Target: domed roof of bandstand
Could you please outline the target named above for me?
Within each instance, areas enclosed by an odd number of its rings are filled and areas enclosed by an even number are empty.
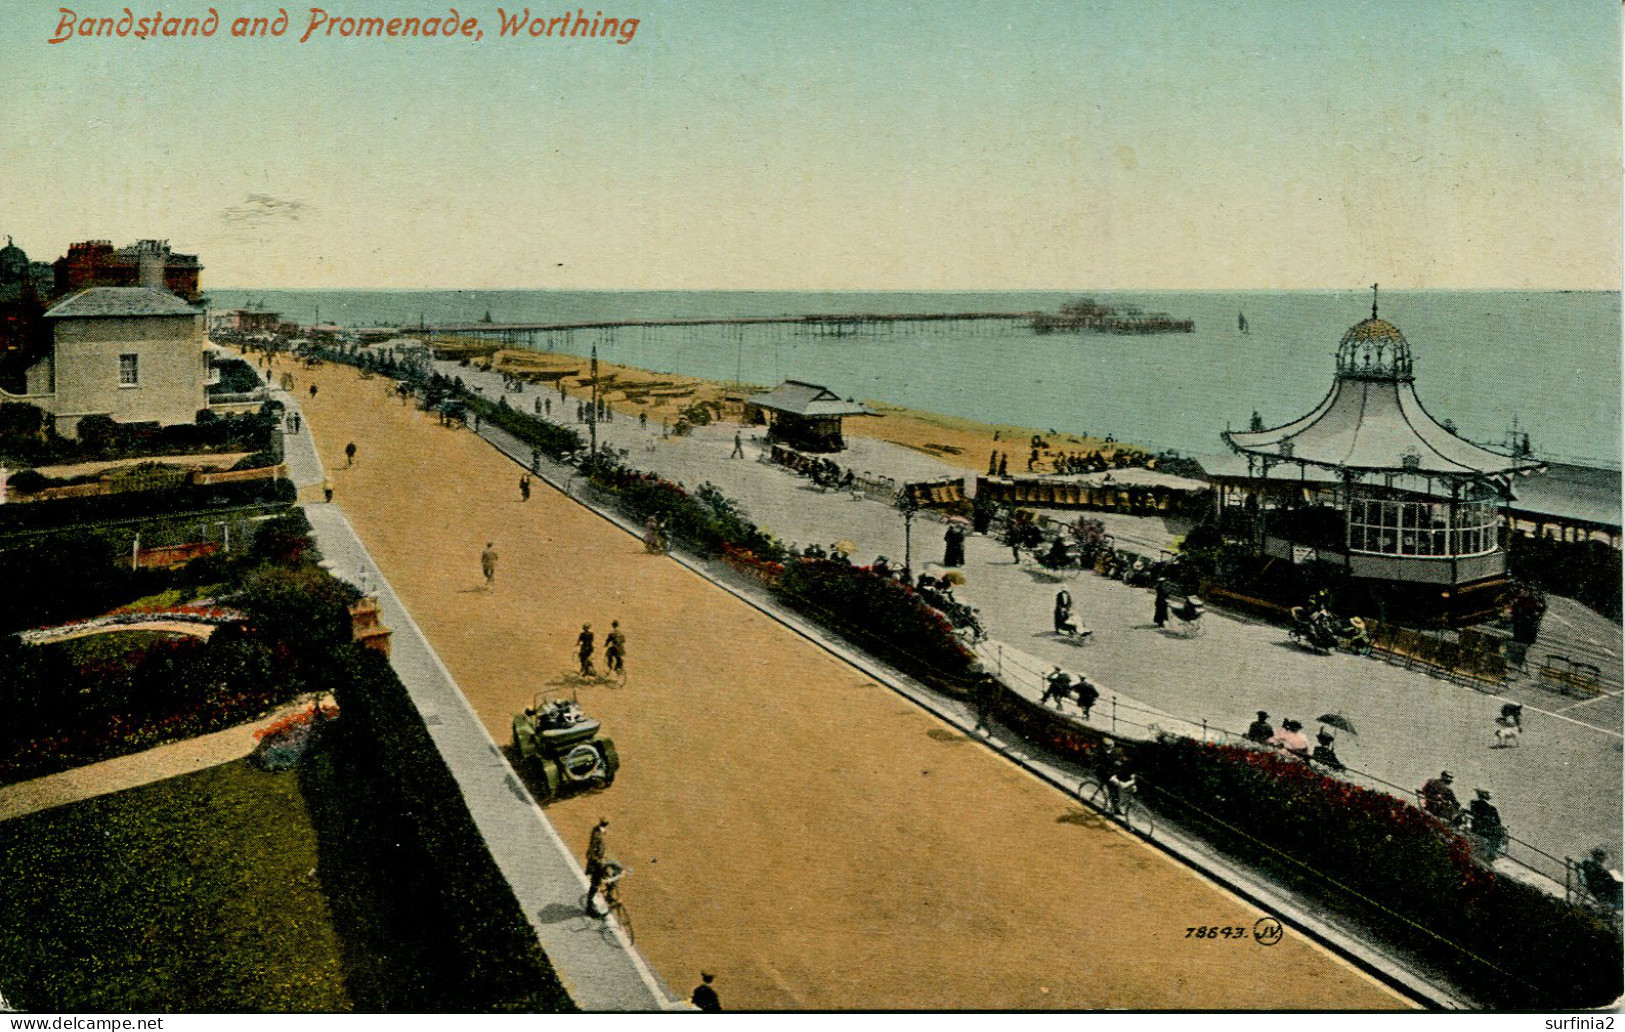
[[[1224,439],[1238,453],[1261,460],[1264,468],[1283,463],[1317,467],[1342,475],[1408,474],[1422,481],[1430,478],[1503,479],[1514,472],[1538,468],[1540,463],[1497,454],[1463,439],[1433,419],[1416,396],[1410,345],[1399,329],[1377,315],[1374,301],[1371,316],[1347,330],[1337,347],[1335,377],[1329,393],[1311,412],[1286,424],[1255,432],[1224,432]]]
[[[1408,378],[1413,374],[1410,347],[1404,335],[1392,324],[1374,315],[1350,328],[1344,335],[1338,347],[1336,368],[1339,376],[1367,376]]]

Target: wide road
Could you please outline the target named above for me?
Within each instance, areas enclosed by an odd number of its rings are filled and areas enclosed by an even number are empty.
[[[1290,933],[1280,945],[1184,937],[1193,925],[1253,926],[1259,911],[1083,810],[1075,802],[675,563],[645,554],[636,540],[542,485],[522,503],[516,468],[487,444],[386,397],[382,382],[329,366],[295,371],[296,387],[340,504],[494,736],[506,742],[511,714],[537,691],[578,696],[615,739],[625,766],[611,789],[551,804],[547,814],[579,854],[599,816],[611,819],[610,852],[631,867],[624,891],[641,949],[673,989],[684,994],[707,969],[730,1008],[1399,1008],[1407,1002],[1340,959]],[[628,633],[627,683],[581,682],[574,672],[575,635],[590,621],[601,642],[614,618]],[[489,540],[500,556],[493,588],[483,586],[478,555]],[[346,468],[344,447],[358,446],[354,468]]]

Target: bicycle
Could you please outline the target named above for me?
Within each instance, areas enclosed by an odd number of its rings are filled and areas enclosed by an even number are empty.
[[[590,893],[583,897],[582,908],[588,916],[601,921],[601,931],[606,941],[613,943],[617,926],[627,942],[631,945],[635,940],[632,924],[624,903],[620,898],[618,884],[629,872],[624,866],[614,861],[605,861],[606,873],[600,884],[598,894],[603,900],[602,910],[597,905],[594,896]]]
[[[1089,807],[1104,816],[1122,825],[1134,834],[1149,839],[1153,837],[1155,828],[1154,815],[1139,799],[1137,786],[1115,803],[1109,785],[1093,775],[1086,775],[1080,783],[1076,792],[1077,797]]]

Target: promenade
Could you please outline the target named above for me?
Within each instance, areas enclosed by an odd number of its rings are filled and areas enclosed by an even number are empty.
[[[1151,622],[1153,594],[1089,572],[1064,579],[1012,560],[1008,548],[986,537],[967,541],[966,585],[955,594],[980,608],[991,638],[1038,659],[1037,668],[1006,671],[1033,684],[1053,665],[1088,675],[1107,694],[1185,721],[1129,717],[1189,734],[1239,735],[1263,708],[1275,724],[1294,716],[1313,733],[1319,715],[1338,712],[1353,722],[1359,735],[1340,734],[1336,747],[1343,761],[1364,774],[1366,785],[1405,795],[1447,768],[1466,802],[1475,787],[1490,789],[1514,838],[1513,856],[1559,887],[1563,878],[1562,857],[1581,857],[1598,844],[1620,857],[1625,778],[1619,693],[1588,702],[1562,698],[1523,678],[1492,695],[1403,668],[1352,655],[1316,655],[1291,644],[1284,628],[1210,607],[1201,638],[1186,638],[1176,625],[1160,632]],[[844,539],[856,542],[858,563],[883,555],[898,563],[904,554],[903,519],[886,505],[816,488],[786,470],[754,461],[763,446],[745,430],[747,460],[732,459],[735,424],[698,427],[690,437],[662,440],[659,427],[642,428],[623,412],[597,428],[600,440],[626,452],[628,462],[692,486],[710,480],[781,540],[825,544]],[[878,441],[849,437],[852,448],[836,458],[846,467],[905,480],[967,475],[926,455]],[[1559,598],[1546,630],[1581,638],[1602,654],[1620,655],[1620,627]],[[1150,554],[1172,545],[1177,527],[1162,520],[1106,515],[1120,544]],[[1064,585],[1074,596],[1076,614],[1096,633],[1083,645],[1051,633],[1054,592]],[[919,518],[913,532],[914,569],[940,571],[942,525]],[[1518,748],[1494,749],[1493,722],[1506,700],[1525,703],[1525,732]],[[501,376],[442,362],[439,370],[482,388],[489,399],[504,393]],[[511,405],[530,411],[540,388],[505,394]],[[553,392],[555,414],[574,413],[574,398],[561,404]]]
[[[672,560],[645,555],[635,537],[542,485],[523,503],[514,464],[471,434],[445,429],[343,366],[295,372],[298,396],[344,513],[491,737],[504,741],[511,713],[537,692],[577,697],[617,741],[624,768],[610,790],[553,802],[544,813],[576,856],[599,816],[611,818],[610,851],[632,869],[624,887],[640,950],[668,984],[683,990],[711,969],[728,1007],[1314,1007],[1390,1008],[1405,1002],[1345,962],[1295,934],[1275,948],[1236,943],[1222,949],[1183,935],[1196,923],[1252,925],[1262,912],[1086,811],[1078,803]],[[574,638],[585,621],[601,634],[618,618],[630,638],[625,684],[576,675]],[[501,557],[490,589],[480,579],[478,555],[489,540]],[[571,901],[566,896],[531,914],[543,924]],[[343,447],[357,442],[357,464],[344,469]]]

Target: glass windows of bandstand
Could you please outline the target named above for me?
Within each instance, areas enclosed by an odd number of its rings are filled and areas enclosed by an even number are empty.
[[[1498,546],[1499,513],[1495,503],[1486,501],[1465,501],[1456,503],[1452,522],[1452,504],[1436,500],[1357,498],[1352,500],[1349,512],[1350,551],[1382,555],[1433,557],[1470,556],[1492,553]]]

